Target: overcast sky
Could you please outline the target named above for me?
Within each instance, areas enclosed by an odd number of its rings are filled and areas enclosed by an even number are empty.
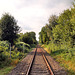
[[[51,14],[52,16],[53,14],[58,15],[62,12],[64,12],[62,11],[68,8],[70,8],[70,7],[72,3],[70,3],[74,0],[0,0],[0,19],[3,13],[4,15],[5,11],[7,14],[7,12],[13,16],[14,16],[14,17],[18,22],[17,21],[18,25],[22,28],[22,31],[20,31],[24,33],[27,32],[33,31],[37,34],[36,35],[38,41],[39,34],[38,34],[41,30],[42,27],[45,26],[46,23],[48,23],[48,20]]]

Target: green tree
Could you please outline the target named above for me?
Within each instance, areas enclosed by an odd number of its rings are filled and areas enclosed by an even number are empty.
[[[1,34],[0,32],[1,36],[0,34],[1,40],[6,40],[10,42],[12,45],[14,42],[14,41],[17,37],[17,35],[20,30],[20,28],[17,24],[17,22],[14,17],[10,15],[7,13],[3,14],[3,16],[1,17],[0,24],[0,28]]]
[[[57,23],[58,19],[58,16],[54,15],[52,15],[51,17],[50,15],[49,21],[48,19],[49,23],[50,29],[54,27],[55,27],[55,25],[59,24]]]
[[[36,37],[34,36],[36,36],[35,32],[29,32],[31,39],[32,37],[33,43],[34,44],[36,44]]]
[[[70,8],[72,9],[67,9],[62,12],[59,16],[54,15],[50,16],[49,20],[48,21],[50,22],[43,27],[42,28],[40,33],[39,34],[39,41],[40,43],[44,43],[48,41],[47,40],[48,37],[49,45],[52,46],[52,48],[50,46],[50,49],[54,50],[54,49],[58,48],[56,49],[63,48],[70,48],[75,46],[75,0],[74,0],[73,5],[74,6]],[[55,45],[55,48],[53,48],[54,47]]]
[[[47,31],[46,27],[42,27],[41,32],[39,34],[39,42],[42,43],[46,43],[49,39],[47,35],[47,34],[46,30]]]
[[[58,41],[61,45],[65,45],[69,47],[72,47],[72,41],[73,39],[72,38],[73,26],[71,22],[72,14],[70,10],[68,9],[66,10],[62,13],[60,15],[58,21],[58,25],[56,26],[55,27],[52,32],[53,32],[53,36],[55,41]]]
[[[32,38],[31,38],[29,33],[27,31],[23,36],[22,41],[28,44],[33,44],[33,42]]]
[[[58,16],[54,15],[51,15],[48,21],[49,21],[49,24],[46,24],[45,28],[46,27],[47,36],[49,37],[49,40],[52,40],[53,39],[53,35],[52,31],[55,26],[58,25]]]
[[[40,31],[39,34],[39,43],[43,44],[41,43],[43,43],[42,35]]]
[[[36,44],[37,43],[36,39],[35,35],[36,36],[35,32],[27,32],[23,34],[23,33],[18,34],[18,38],[17,41],[20,42],[24,42],[31,45],[32,44]]]
[[[42,43],[46,43],[47,41],[47,44],[49,40],[50,42],[53,38],[53,32],[52,34],[53,29],[58,23],[58,16],[54,15],[50,16],[50,17],[48,21],[49,21],[49,24],[47,24],[43,27],[42,28],[40,33],[39,34],[39,42]]]
[[[71,36],[73,45],[75,45],[75,3],[74,3],[73,2],[73,7],[71,9],[72,17],[70,21],[72,25],[72,29]],[[75,1],[75,0],[73,1],[75,2]]]

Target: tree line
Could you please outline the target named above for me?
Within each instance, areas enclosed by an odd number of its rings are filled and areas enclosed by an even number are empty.
[[[64,48],[66,45],[66,49],[67,48],[71,47],[70,48],[75,46],[75,5],[73,2],[73,6],[69,9],[64,10],[59,16],[55,15],[51,15],[49,19],[48,20],[49,23],[47,24],[43,27],[42,28],[40,33],[39,31],[39,43],[45,44],[49,44],[51,48],[51,45],[56,47],[60,46],[62,49],[64,45]]]
[[[28,32],[30,33],[27,32],[23,34],[24,33],[20,33],[21,29],[22,28],[17,25],[17,21],[14,17],[7,13],[6,13],[4,14],[3,14],[0,20],[0,40],[3,41],[7,41],[11,43],[13,45],[17,42],[22,42],[20,41],[30,44],[36,44],[36,37],[34,36],[36,36],[35,32]],[[21,34],[18,34],[19,33]]]
[[[5,66],[16,65],[19,61],[21,59],[25,57],[27,53],[31,51],[32,49],[31,48],[35,47],[37,42],[36,41],[36,36],[35,32],[32,32],[20,33],[21,29],[22,28],[17,25],[17,20],[12,16],[8,13],[4,13],[1,18],[0,21],[0,68],[3,68]]]

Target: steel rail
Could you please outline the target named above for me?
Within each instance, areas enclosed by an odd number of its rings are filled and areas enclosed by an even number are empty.
[[[47,59],[45,55],[43,50],[41,48],[42,52],[42,55],[45,62],[49,71],[51,74],[51,75],[55,75],[52,68]]]
[[[29,75],[31,71],[32,66],[36,55],[37,49],[38,48],[36,48],[33,58],[30,64],[27,72],[26,75]]]

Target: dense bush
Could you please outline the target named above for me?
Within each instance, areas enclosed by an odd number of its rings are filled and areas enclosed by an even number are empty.
[[[9,64],[11,60],[8,59],[10,58],[8,58],[10,54],[5,50],[9,49],[6,47],[0,46],[0,67],[3,67],[5,65],[9,65]]]
[[[30,45],[23,42],[20,42],[16,43],[15,47],[16,46],[18,51],[23,52],[27,52],[30,48]],[[24,51],[23,50],[24,48]]]
[[[30,50],[30,45],[27,44],[23,42],[16,43],[16,45],[11,47],[11,60],[10,57],[10,51],[9,42],[5,41],[0,41],[0,68],[4,66],[11,65],[9,64],[13,65],[12,61],[13,62],[15,63],[13,64],[17,64],[19,61],[21,59],[27,55],[24,53],[28,53]],[[25,46],[24,49],[25,49],[23,53],[23,44]]]
[[[36,36],[35,32],[27,32],[23,34],[23,33],[18,34],[18,39],[17,40],[18,42],[22,42],[26,43],[30,45],[32,44],[36,44],[37,43],[36,39],[35,35]]]
[[[9,42],[5,41],[0,41],[0,48],[2,48],[1,47],[5,49],[0,49],[1,50],[4,50],[2,51],[10,49],[9,48]]]
[[[31,48],[36,48],[36,44],[31,44]]]

